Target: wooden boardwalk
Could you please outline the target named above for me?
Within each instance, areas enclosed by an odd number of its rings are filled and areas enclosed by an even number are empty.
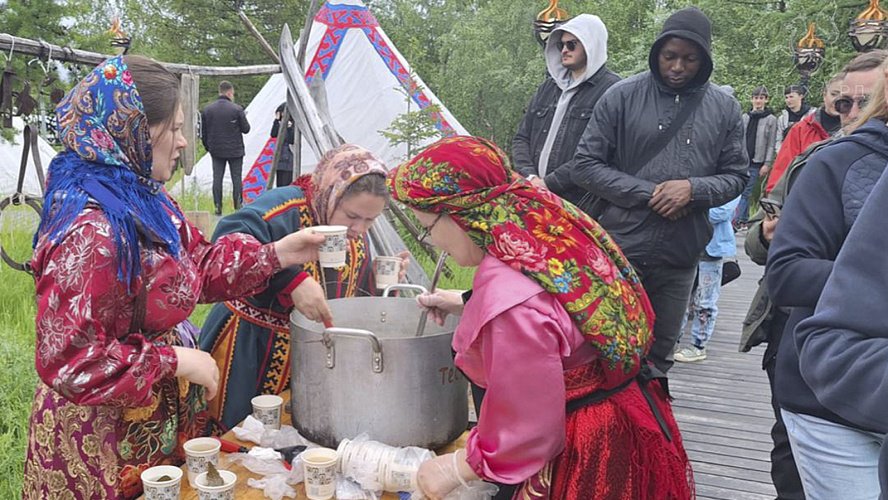
[[[770,391],[766,374],[760,367],[765,346],[760,346],[747,353],[738,353],[741,325],[764,269],[749,260],[742,249],[742,233],[738,238],[738,256],[742,271],[742,276],[722,289],[715,334],[707,346],[707,360],[694,363],[676,363],[669,374],[671,392],[675,399],[673,409],[694,469],[698,499],[760,500],[773,499],[776,495],[770,476],[770,451],[772,446],[770,431],[774,418],[770,402]],[[686,335],[682,340],[691,341]]]

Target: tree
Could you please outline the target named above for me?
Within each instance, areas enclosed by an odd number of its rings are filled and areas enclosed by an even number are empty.
[[[413,74],[410,74],[411,88],[409,92],[400,86],[394,88],[404,95],[408,110],[394,119],[387,129],[379,131],[393,146],[407,145],[405,160],[413,157],[420,145],[443,136],[443,132],[437,129],[437,122],[435,116],[441,112],[440,108],[436,103],[423,108],[411,109],[415,104],[413,100],[413,95],[416,91],[421,90],[417,84]]]

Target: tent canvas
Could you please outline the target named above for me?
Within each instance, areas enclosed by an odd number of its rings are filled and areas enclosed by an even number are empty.
[[[395,118],[408,111],[407,97],[397,88],[409,90],[411,98],[410,110],[436,103],[441,111],[436,120],[438,129],[448,135],[468,133],[415,73],[411,81],[411,68],[383,31],[367,7],[358,0],[332,0],[325,3],[315,18],[308,41],[307,53],[311,58],[306,70],[306,82],[316,77],[324,78],[330,114],[334,126],[346,142],[358,144],[372,151],[390,166],[396,165],[406,157],[406,146],[393,147],[378,131],[387,129]],[[272,76],[245,110],[252,130],[244,136],[245,153],[243,174],[246,178],[268,142],[276,108],[286,99],[286,85],[281,74]],[[212,185],[212,162],[208,153],[197,162],[191,176],[185,178],[186,190],[194,188],[201,192],[210,192]],[[302,155],[302,173],[312,172],[317,161],[307,144],[303,140]],[[231,193],[230,180],[226,173],[223,191]],[[181,186],[171,188],[174,195],[180,193]],[[231,199],[227,193],[223,200]]]
[[[14,139],[12,143],[0,138],[0,196],[9,196],[17,190],[17,186],[24,143],[23,137],[24,121],[16,116],[13,120]],[[41,197],[42,193],[33,160],[29,155],[25,179],[23,186],[23,193]],[[47,169],[56,152],[50,144],[38,135],[37,144],[43,168]]]

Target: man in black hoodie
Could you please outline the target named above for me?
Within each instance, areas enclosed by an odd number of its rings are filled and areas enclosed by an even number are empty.
[[[598,102],[581,140],[571,173],[572,181],[598,198],[590,212],[609,233],[641,275],[657,316],[654,328],[655,341],[649,356],[656,366],[665,372],[673,365],[673,350],[687,306],[699,258],[714,232],[708,220],[708,208],[725,204],[740,195],[746,184],[748,163],[739,103],[732,97],[708,82],[713,68],[711,53],[711,23],[707,16],[693,6],[675,13],[667,19],[650,52],[650,70],[613,85]],[[657,144],[660,133],[672,138],[662,146]],[[687,117],[676,127],[669,127],[682,113]],[[689,114],[680,111],[690,105]]]

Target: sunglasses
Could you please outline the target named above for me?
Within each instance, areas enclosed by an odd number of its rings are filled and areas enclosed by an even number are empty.
[[[844,96],[839,98],[834,101],[834,105],[837,112],[841,114],[847,114],[852,110],[856,101],[859,109],[863,109],[867,104],[870,97],[865,95],[855,100],[850,97]]]
[[[579,40],[571,40],[566,42],[562,41],[557,41],[556,46],[559,52],[563,50],[566,45],[569,52],[574,51],[579,44]]]

